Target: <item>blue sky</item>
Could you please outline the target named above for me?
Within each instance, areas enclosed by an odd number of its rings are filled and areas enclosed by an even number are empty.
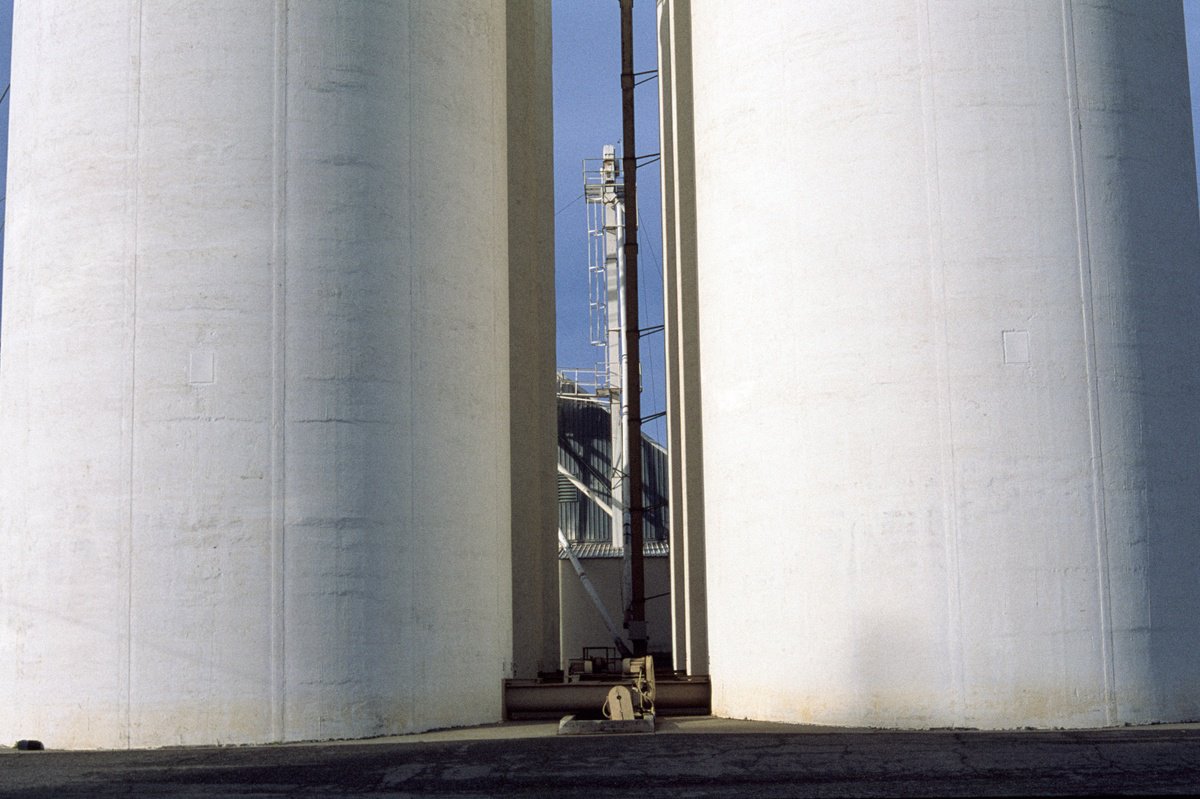
[[[587,232],[585,204],[582,199],[582,159],[599,157],[604,144],[620,145],[622,133],[620,76],[619,5],[617,0],[554,0],[554,73],[557,325],[558,363],[563,368],[592,368],[600,358],[599,350],[591,346],[588,327]],[[663,323],[660,176],[657,162],[638,169],[640,322],[643,328]],[[665,387],[663,337],[659,334],[643,337],[643,416],[665,410]],[[659,151],[657,80],[649,80],[635,89],[636,144],[639,156]],[[634,0],[635,72],[656,69],[656,0]],[[646,424],[646,432],[665,444],[665,424],[660,420]]]
[[[1197,164],[1200,165],[1200,136],[1196,135],[1197,120],[1200,120],[1200,0],[1184,0],[1184,7],[1191,90],[1191,99],[1194,134],[1194,142]],[[1197,173],[1200,174],[1200,166]]]

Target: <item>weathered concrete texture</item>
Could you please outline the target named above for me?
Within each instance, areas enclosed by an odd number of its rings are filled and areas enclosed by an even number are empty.
[[[655,730],[655,719],[653,715],[641,718],[627,719],[603,719],[585,718],[574,715],[569,715],[560,720],[557,731],[558,735],[576,736],[581,735],[608,735],[653,734]]]
[[[513,674],[520,678],[534,678],[539,671],[554,671],[559,661],[557,557],[557,410],[554,390],[556,366],[554,266],[553,115],[551,44],[551,10],[549,0],[506,0],[507,16],[509,278],[510,464],[512,475],[512,558]]]
[[[0,797],[19,799],[125,796],[187,797],[370,796],[550,797],[617,794],[686,797],[1085,795],[1130,793],[1193,794],[1200,790],[1200,733],[1195,729],[1124,729],[1088,732],[862,732],[723,721],[660,719],[655,736],[555,737],[556,723],[446,732],[373,743],[87,753],[0,753]]]
[[[499,719],[502,682],[512,665],[508,157],[506,5],[458,0],[384,3],[30,0],[16,3],[0,400],[0,664],[0,734],[54,740],[59,747],[104,747],[356,737]],[[544,52],[526,64],[530,86],[546,84]],[[530,219],[551,205],[541,196],[523,213]]]
[[[716,713],[769,719],[878,726],[1079,726],[1200,718],[1200,613],[1195,612],[1200,573],[1200,357],[1200,249],[1182,13],[1178,2],[932,0],[855,3],[822,1],[691,4],[698,293],[710,651]]]

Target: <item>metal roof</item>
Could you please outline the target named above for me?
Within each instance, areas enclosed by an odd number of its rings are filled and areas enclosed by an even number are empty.
[[[610,544],[597,542],[573,542],[571,548],[579,559],[602,559],[607,558],[618,559],[622,558],[623,550]],[[643,549],[645,557],[664,558],[668,556],[670,550],[666,541],[645,540]],[[559,558],[563,560],[567,559],[566,551],[559,547]]]

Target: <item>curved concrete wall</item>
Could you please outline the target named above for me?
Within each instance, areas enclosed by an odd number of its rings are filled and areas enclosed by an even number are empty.
[[[536,679],[538,672],[555,670],[559,661],[559,625],[557,463],[557,397],[546,387],[556,385],[556,365],[554,259],[552,28],[550,0],[505,0],[507,19],[509,268],[510,462],[511,466],[513,677]]]
[[[512,670],[505,5],[497,2],[111,1],[17,3],[0,400],[1,653],[0,731],[62,747],[106,747],[355,737],[500,719],[500,680]]]
[[[1083,726],[1200,718],[1200,615],[1194,612],[1200,576],[1200,351],[1200,251],[1181,7],[1176,3],[1047,2],[1040,0],[796,4],[782,1],[754,4],[694,3],[692,13],[700,359],[702,372],[710,640],[715,712],[730,716],[854,725]]]

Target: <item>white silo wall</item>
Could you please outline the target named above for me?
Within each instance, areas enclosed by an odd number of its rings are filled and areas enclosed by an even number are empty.
[[[728,716],[853,725],[1082,726],[1200,718],[1200,363],[1200,253],[1182,17],[1178,2],[933,1],[692,3],[698,268],[713,711]]]
[[[111,747],[358,737],[498,720],[511,651],[505,5],[491,2],[320,2],[17,0],[0,393],[0,666],[0,735],[41,738],[51,747]]]

